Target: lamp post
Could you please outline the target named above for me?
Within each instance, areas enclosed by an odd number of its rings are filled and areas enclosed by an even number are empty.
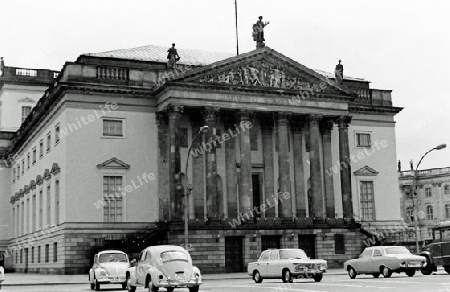
[[[420,164],[426,155],[431,152],[435,150],[440,150],[446,148],[447,144],[441,144],[429,150],[422,156],[414,170],[413,176],[412,187],[412,199],[413,203],[414,223],[416,247],[416,252],[419,253],[419,241],[418,222],[418,206],[417,202],[418,198],[415,194],[416,183],[417,177],[417,172]]]
[[[200,127],[199,131],[193,139],[188,150],[184,175],[185,173],[185,183],[187,186],[187,190],[185,194],[184,202],[185,202],[184,218],[185,222],[184,231],[184,239],[185,249],[189,248],[188,247],[188,221],[189,205],[188,197],[191,193],[193,189],[193,186],[189,183],[188,182],[188,169],[189,159],[192,148],[193,145],[196,140],[202,133],[206,133],[208,131],[209,127],[205,125],[205,126]]]

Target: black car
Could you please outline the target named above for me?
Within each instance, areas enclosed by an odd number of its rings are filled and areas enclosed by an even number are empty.
[[[437,224],[432,228],[433,234],[433,242],[425,246],[423,251],[419,254],[427,258],[427,265],[421,269],[422,274],[429,275],[437,270],[437,266],[442,266],[449,275],[450,273],[450,221],[445,221]]]

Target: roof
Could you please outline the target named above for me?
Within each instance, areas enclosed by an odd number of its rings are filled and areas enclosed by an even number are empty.
[[[149,250],[157,252],[160,252],[169,250],[173,250],[187,252],[183,247],[176,245],[158,245],[154,246],[150,246],[145,249],[145,250]]]
[[[99,256],[100,254],[109,253],[117,253],[126,254],[125,252],[118,250],[105,250],[98,252]]]
[[[383,249],[390,248],[401,247],[405,248],[407,247],[397,245],[393,246],[388,246],[382,245],[384,246],[374,246],[364,248],[366,249]]]
[[[103,52],[95,53],[87,53],[82,55],[95,57],[114,58],[142,61],[159,62],[167,62],[167,50],[171,47],[165,46],[148,45],[139,47],[127,49],[122,49]],[[180,56],[180,61],[176,62],[179,64],[190,65],[206,65],[234,56],[234,54],[228,53],[206,51],[189,49],[177,48],[178,55]]]
[[[334,79],[335,77],[332,73],[317,69],[313,69],[313,70],[322,75],[328,78]],[[365,82],[371,82],[361,78],[359,78],[347,76],[344,75],[344,80],[352,81]]]

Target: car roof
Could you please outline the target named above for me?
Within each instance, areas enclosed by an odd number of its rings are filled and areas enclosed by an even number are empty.
[[[407,247],[396,245],[394,246],[373,246],[364,248],[367,250],[376,249],[384,249],[388,248],[399,247],[405,248]]]
[[[272,249],[270,248],[265,250],[262,252],[269,251],[277,251],[292,250],[303,250],[299,248],[288,248],[276,249]]]
[[[175,245],[158,245],[154,246],[150,246],[145,249],[147,251],[161,252],[169,250],[173,250],[180,251],[187,253],[187,252],[183,247]]]
[[[99,255],[107,253],[117,253],[126,254],[125,252],[118,250],[106,250],[98,252],[98,256]]]

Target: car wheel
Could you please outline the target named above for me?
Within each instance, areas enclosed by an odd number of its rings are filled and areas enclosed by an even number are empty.
[[[444,270],[449,274],[450,274],[450,266],[444,266]]]
[[[392,270],[387,267],[388,266],[383,266],[381,269],[382,273],[384,277],[384,278],[388,278],[391,277],[392,273]]]
[[[427,256],[426,261],[426,266],[421,268],[421,273],[424,275],[431,275],[434,269],[433,270],[433,265],[432,265],[430,260]]]
[[[148,287],[148,291],[151,292],[158,292],[159,288],[154,285],[151,283],[149,283]],[[167,290],[168,292],[170,288],[167,288]]]
[[[351,279],[355,279],[357,275],[357,274],[354,268],[353,267],[349,267],[348,270],[348,274]]]
[[[93,290],[95,289],[95,284],[94,283],[90,283],[90,289]]]
[[[127,286],[127,281],[123,283],[122,284],[122,288],[123,290],[127,290],[128,289]]]
[[[289,282],[290,283],[294,282],[293,281],[293,277],[290,271],[291,270],[285,269],[283,272],[282,277],[282,281],[285,283]]]
[[[198,292],[199,290],[199,286],[192,286],[194,287],[189,287],[189,292]]]
[[[379,278],[380,274],[381,273],[374,273],[371,275],[375,278]]]
[[[167,290],[167,292],[173,292],[175,288],[173,287],[168,287]]]
[[[406,270],[405,272],[408,277],[413,277],[414,276],[416,271],[414,270]]]
[[[97,279],[94,279],[94,282],[95,290],[98,291],[100,290],[100,283],[98,283]]]
[[[136,291],[136,287],[130,285],[130,276],[128,275],[126,275],[126,286],[128,291],[130,292],[134,292]]]
[[[253,279],[255,282],[256,283],[261,283],[263,280],[259,272],[260,271],[254,271],[253,275]]]
[[[323,274],[316,274],[314,275],[313,276],[313,277],[315,281],[316,282],[320,282],[322,279],[323,278]]]

